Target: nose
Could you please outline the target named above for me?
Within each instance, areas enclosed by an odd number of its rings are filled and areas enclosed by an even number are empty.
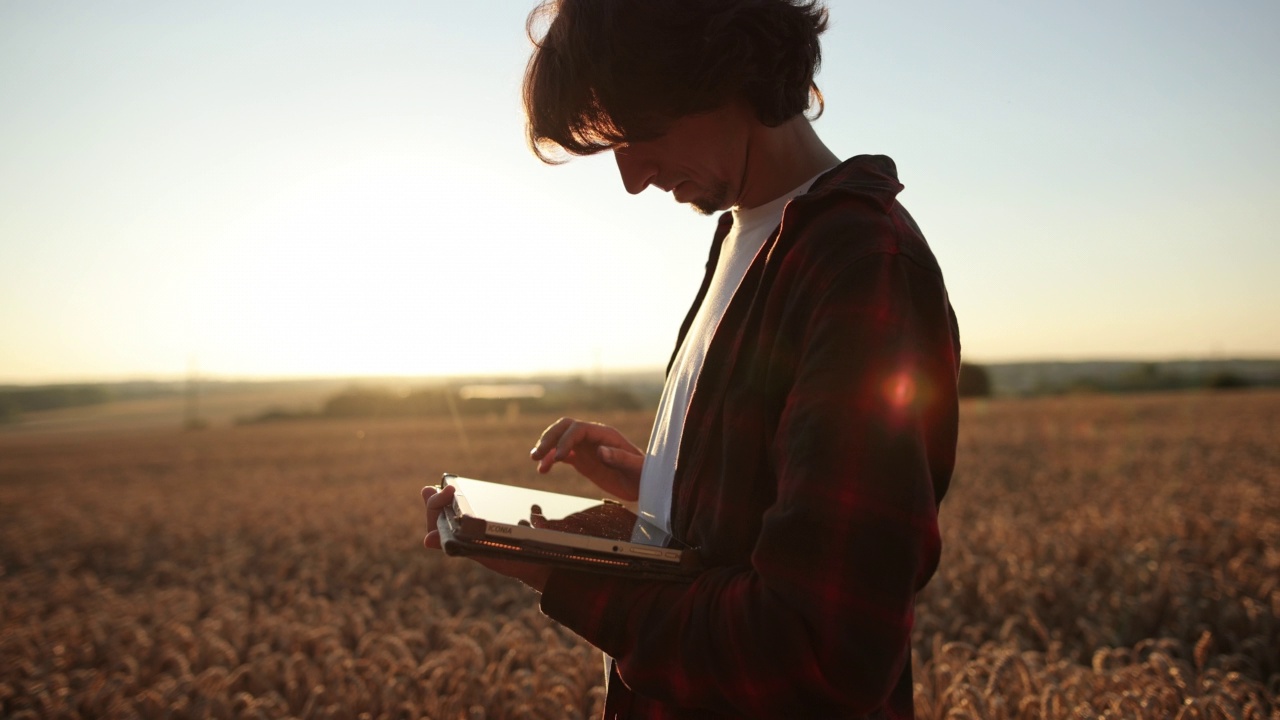
[[[658,173],[657,166],[634,148],[615,148],[613,152],[622,180],[627,191],[632,194],[638,194],[652,184]]]

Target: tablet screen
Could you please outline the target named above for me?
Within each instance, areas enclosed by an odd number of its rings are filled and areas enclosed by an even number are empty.
[[[650,523],[643,521],[623,505],[613,501],[574,496],[447,475],[445,482],[458,488],[458,506],[462,514],[483,519],[488,522],[531,527],[663,547],[669,545],[669,535]]]

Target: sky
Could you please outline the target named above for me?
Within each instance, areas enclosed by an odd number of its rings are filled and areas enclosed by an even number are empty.
[[[203,376],[230,378],[383,375],[523,374],[663,367],[702,273],[714,224],[654,189],[628,196],[608,153],[547,167],[526,148],[518,90],[530,47],[524,24],[533,0],[217,2],[12,0],[0,4],[0,384]],[[1272,0],[1048,3],[966,2],[866,3],[832,0],[819,80],[827,107],[814,127],[838,156],[880,152],[895,158],[905,190],[899,198],[920,224],[943,268],[968,361],[1280,357],[1280,40],[1280,5]]]

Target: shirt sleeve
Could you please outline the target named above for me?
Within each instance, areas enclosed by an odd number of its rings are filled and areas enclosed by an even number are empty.
[[[745,717],[845,717],[863,715],[883,706],[909,662],[914,596],[935,570],[940,548],[936,507],[954,462],[957,405],[955,388],[958,348],[954,322],[940,276],[904,255],[880,251],[828,272],[803,311],[794,375],[769,453],[777,485],[776,502],[766,511],[749,566],[712,568],[689,584],[626,580],[565,571],[553,572],[542,597],[543,611],[615,658],[622,678],[637,693],[682,707],[708,709]]]

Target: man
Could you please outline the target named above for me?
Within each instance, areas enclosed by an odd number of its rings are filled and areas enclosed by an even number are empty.
[[[655,186],[702,212],[722,212],[702,288],[684,322],[648,447],[643,451],[610,427],[566,418],[548,428],[530,454],[542,473],[564,461],[616,497],[639,501],[640,511],[698,550],[707,570],[690,583],[635,581],[513,563],[485,563],[540,590],[542,610],[612,657],[606,717],[912,717],[910,646],[914,596],[935,571],[940,549],[936,512],[953,471],[957,426],[958,331],[936,261],[915,223],[895,198],[901,189],[892,160],[864,155],[842,162],[818,138],[804,112],[819,95],[813,81],[826,14],[816,3],[797,0],[558,0],[536,10],[530,25],[548,21],[525,75],[525,101],[531,145],[545,161],[557,148],[578,155],[611,150],[629,193]],[[428,547],[439,547],[435,519],[453,493],[426,488]]]

